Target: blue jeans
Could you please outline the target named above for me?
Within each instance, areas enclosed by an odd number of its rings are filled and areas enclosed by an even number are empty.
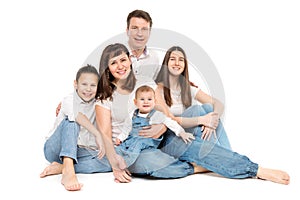
[[[203,116],[211,112],[213,112],[213,106],[210,104],[205,104],[201,105],[197,105],[191,106],[184,111],[181,116],[184,117],[194,117]],[[219,145],[225,148],[230,149],[231,149],[231,146],[229,140],[222,123],[223,122],[219,121],[219,124],[216,130],[217,139],[216,137],[211,136],[209,140],[210,141]],[[201,130],[202,126],[197,126],[195,127],[189,128],[185,128],[185,131],[191,133],[192,133],[196,136],[194,137],[200,137],[201,139],[202,132]]]
[[[74,162],[75,173],[84,173],[91,174],[89,173],[111,172],[112,170],[109,162],[107,158],[98,159],[97,155],[99,151],[78,147],[77,142],[79,131],[79,125],[75,122],[71,122],[66,119],[61,122],[61,123],[51,137],[44,143],[44,154],[46,159],[51,163],[55,161],[62,164],[62,157],[66,156],[72,158]],[[129,168],[130,172],[134,175],[152,176],[158,178],[178,178],[187,176],[194,173],[193,166],[188,163],[180,161],[177,159],[157,149],[152,149],[148,150],[146,149],[141,152],[137,159]],[[116,148],[117,153],[120,151]]]
[[[65,118],[60,124],[53,134],[47,140],[44,145],[44,154],[46,159],[51,163],[55,161],[62,164],[62,157],[68,157],[74,159],[74,167],[76,173],[85,173],[106,172],[111,171],[110,164],[106,158],[99,160],[97,157],[97,151],[89,149],[79,147],[77,144],[80,126],[76,122],[72,122]]]
[[[248,157],[239,154],[227,148],[225,148],[213,142],[203,140],[199,137],[196,137],[190,144],[185,144],[181,138],[174,136],[175,135],[172,131],[168,130],[164,135],[164,139],[161,144],[161,150],[166,153],[184,162],[196,163],[196,164],[205,168],[210,171],[214,172],[228,178],[244,178],[255,177],[257,173],[258,168],[258,164],[252,162]]]

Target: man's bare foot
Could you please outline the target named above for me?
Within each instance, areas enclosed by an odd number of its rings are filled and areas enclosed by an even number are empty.
[[[48,166],[46,167],[40,175],[40,178],[43,178],[50,175],[54,175],[61,174],[62,172],[63,165],[57,162],[53,162]]]
[[[290,177],[289,176],[286,172],[279,170],[265,168],[259,167],[258,169],[257,176],[259,179],[268,180],[277,183],[288,185],[290,181]]]
[[[77,174],[71,173],[64,173],[62,174],[62,178],[61,182],[64,186],[66,190],[71,191],[76,191],[80,190],[83,186],[83,184],[78,182],[76,175]]]
[[[194,169],[194,174],[201,173],[209,172],[210,171],[206,169],[201,166],[200,166],[195,163],[190,163],[193,165]]]

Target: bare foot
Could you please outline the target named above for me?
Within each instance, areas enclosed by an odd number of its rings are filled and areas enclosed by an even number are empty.
[[[290,181],[290,177],[289,176],[286,172],[279,170],[264,168],[260,167],[258,168],[257,177],[264,180],[268,180],[277,183],[288,185]]]
[[[48,166],[46,167],[40,175],[40,178],[43,178],[47,176],[52,175],[60,174],[62,173],[62,169],[63,165],[57,162],[53,162]]]
[[[194,169],[194,174],[208,172],[210,171],[200,166],[195,163],[190,163],[193,165]]]
[[[76,175],[77,174],[71,173],[63,173],[61,182],[64,186],[66,190],[71,191],[76,191],[80,190],[83,186],[83,184],[78,182]]]

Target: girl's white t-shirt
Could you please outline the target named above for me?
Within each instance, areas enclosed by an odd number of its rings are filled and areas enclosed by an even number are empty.
[[[171,113],[175,116],[180,116],[185,110],[186,109],[183,104],[181,98],[181,91],[170,90],[171,94],[172,101],[173,103],[169,109]],[[192,105],[196,104],[199,102],[195,99],[196,95],[200,89],[195,87],[190,86],[191,88]]]

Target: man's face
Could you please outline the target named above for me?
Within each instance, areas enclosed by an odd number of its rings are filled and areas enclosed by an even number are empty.
[[[126,31],[129,39],[128,42],[131,49],[132,50],[140,50],[145,48],[146,44],[148,41],[150,34],[150,22],[147,22],[145,19],[141,18],[134,17],[130,19],[130,22],[129,27]]]

